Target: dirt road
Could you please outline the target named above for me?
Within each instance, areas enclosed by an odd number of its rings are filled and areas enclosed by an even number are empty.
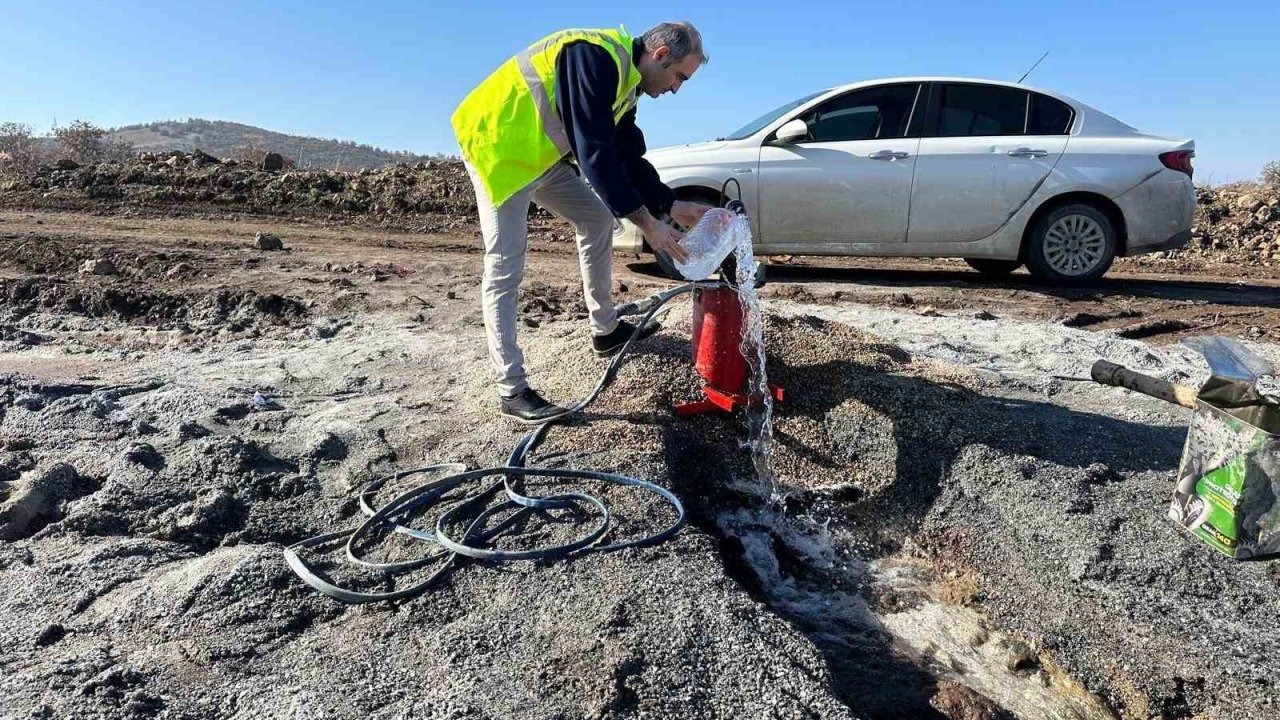
[[[1099,356],[1179,382],[1202,379],[1204,363],[1176,340],[1208,332],[1242,338],[1280,362],[1280,277],[1226,267],[1122,263],[1112,279],[1089,289],[1047,289],[1020,275],[993,283],[953,262],[789,259],[772,264],[766,300],[771,378],[789,392],[778,419],[775,470],[788,499],[773,505],[753,483],[740,425],[730,418],[675,419],[669,407],[698,393],[688,358],[689,306],[676,305],[583,422],[556,429],[535,460],[641,476],[672,488],[689,504],[693,525],[661,546],[550,564],[464,565],[421,598],[392,606],[343,607],[304,587],[283,563],[282,545],[357,522],[356,490],[379,476],[437,461],[500,465],[521,431],[496,421],[478,303],[480,254],[472,236],[398,233],[352,225],[233,216],[170,218],[3,211],[0,229],[0,606],[0,684],[7,717],[719,717],[1175,718],[1273,712],[1280,702],[1273,640],[1280,628],[1280,574],[1273,563],[1232,563],[1184,536],[1163,517],[1188,420],[1183,410],[1079,380]],[[572,245],[535,239],[521,299],[531,380],[553,400],[582,396],[604,365],[591,355]],[[600,489],[624,520],[618,533],[641,533],[666,521],[661,506],[633,493]],[[614,294],[632,299],[671,285],[649,263],[618,257]],[[340,580],[384,590],[409,581],[362,575],[329,558],[317,557]],[[528,528],[534,538],[557,538],[574,526],[555,516]],[[256,250],[256,232],[279,234],[285,251]],[[381,552],[403,559],[423,550],[393,541]],[[81,273],[86,261],[110,260],[115,274]]]

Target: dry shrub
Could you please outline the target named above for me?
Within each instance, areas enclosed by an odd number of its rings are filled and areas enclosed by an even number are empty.
[[[1260,177],[1262,184],[1276,190],[1280,190],[1280,161],[1272,161],[1263,166]]]
[[[77,120],[68,126],[55,129],[54,135],[58,145],[60,158],[66,158],[82,164],[101,162],[123,162],[137,153],[132,145],[124,141],[107,138],[107,131],[87,121]]]
[[[0,174],[13,175],[26,175],[34,173],[45,159],[45,152],[38,140],[32,135],[32,127],[18,123],[6,122],[0,124]]]

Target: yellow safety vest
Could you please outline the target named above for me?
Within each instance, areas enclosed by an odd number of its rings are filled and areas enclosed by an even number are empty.
[[[615,58],[620,79],[613,107],[615,122],[634,106],[641,77],[632,60],[632,39],[624,29],[572,29],[555,33],[539,41],[507,61],[468,94],[452,115],[451,122],[464,157],[474,169],[495,207],[501,204],[544,173],[571,151],[566,130],[556,108],[555,79],[557,58],[564,46],[575,41],[586,41],[605,48]]]

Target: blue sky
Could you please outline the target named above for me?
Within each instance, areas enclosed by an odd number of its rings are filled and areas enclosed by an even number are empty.
[[[355,140],[391,149],[456,153],[447,117],[465,93],[510,54],[558,28],[626,25],[635,34],[664,19],[690,19],[701,28],[712,60],[677,96],[642,101],[639,120],[651,147],[706,139],[726,133],[774,106],[819,88],[861,79],[908,74],[947,74],[1015,80],[1046,50],[1051,52],[1027,83],[1066,93],[1148,132],[1197,139],[1197,180],[1216,183],[1255,177],[1264,162],[1280,158],[1280,2],[1249,0],[1218,4],[1202,0],[993,2],[734,2],[536,2],[431,0],[354,3],[283,1],[276,3],[5,0],[0,5],[0,121],[22,121],[41,131],[79,117],[106,126],[191,117],[232,120],[290,133]]]

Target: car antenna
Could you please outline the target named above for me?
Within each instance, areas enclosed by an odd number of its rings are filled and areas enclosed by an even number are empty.
[[[1016,83],[1021,84],[1025,79],[1040,63],[1050,53],[1047,50],[1022,76]]]

